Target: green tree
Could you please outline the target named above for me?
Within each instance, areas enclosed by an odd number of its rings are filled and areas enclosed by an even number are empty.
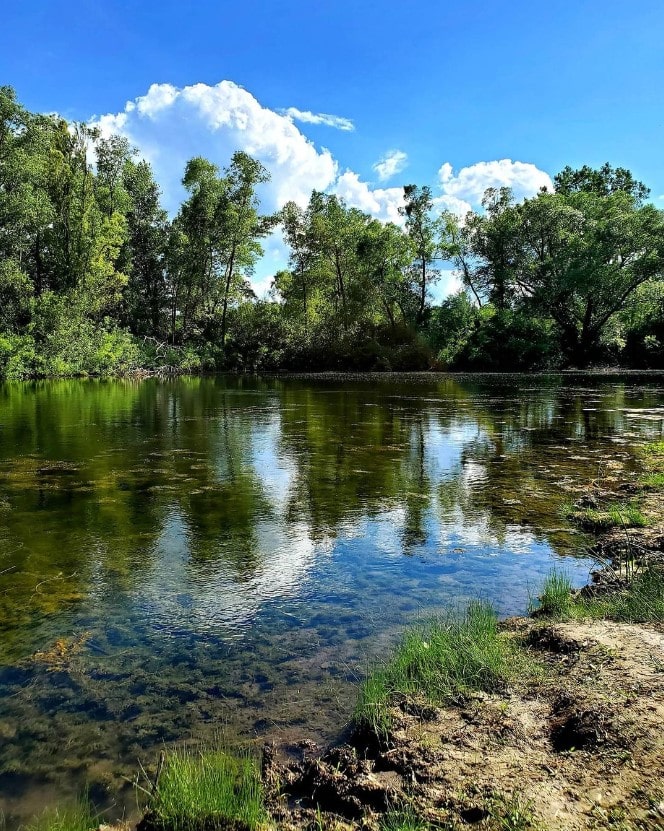
[[[634,196],[621,189],[604,196],[592,191],[580,190],[565,194],[542,193],[519,207],[524,229],[524,259],[519,270],[518,283],[535,308],[553,318],[562,331],[564,347],[572,364],[585,367],[598,346],[608,323],[622,309],[639,286],[652,279],[661,278],[664,266],[664,215],[650,204],[640,206]]]
[[[485,302],[490,302],[500,311],[510,307],[519,291],[518,278],[520,267],[520,259],[523,255],[521,215],[515,204],[511,190],[504,187],[499,189],[491,188],[486,191],[482,200],[483,214],[469,213],[464,225],[457,233],[457,245],[455,251],[455,262],[463,276],[465,284],[470,288],[480,307]]]
[[[438,216],[434,216],[434,204],[430,188],[407,184],[404,188],[404,206],[399,209],[401,215],[405,217],[405,225],[412,242],[414,256],[410,271],[412,282],[415,287],[418,299],[416,313],[416,323],[421,324],[425,321],[427,299],[430,286],[439,279],[439,270],[435,265],[437,261],[449,259],[454,250],[454,243],[456,223],[453,216],[446,212]]]
[[[261,164],[243,152],[235,152],[228,167],[221,176],[217,166],[200,157],[191,160],[186,167],[183,182],[191,197],[184,203],[176,220],[171,246],[170,266],[174,271],[181,323],[181,337],[185,341],[193,324],[198,333],[207,339],[214,338],[218,330],[221,346],[225,342],[229,304],[251,294],[248,279],[262,251],[260,240],[268,234],[277,220],[260,214],[256,188],[268,180],[268,174]]]
[[[148,163],[144,161],[136,162],[128,159],[123,170],[123,186],[128,196],[129,204],[126,216],[128,233],[125,254],[129,275],[128,285],[125,292],[124,319],[136,334],[161,338],[165,336],[165,317],[168,301],[165,262],[169,225],[167,215],[160,205],[160,192]]]
[[[645,184],[635,179],[630,171],[621,167],[613,168],[608,162],[598,169],[594,169],[586,165],[578,169],[567,166],[554,177],[554,186],[556,193],[567,195],[579,192],[594,193],[600,196],[608,196],[619,191],[629,194],[633,199],[636,206],[642,205],[648,197],[650,191]]]
[[[409,312],[417,303],[417,297],[413,295],[407,276],[408,270],[413,258],[413,246],[411,238],[393,223],[384,224],[376,220],[372,220],[367,224],[358,246],[358,254],[363,268],[366,272],[369,297],[380,305],[378,310],[385,314],[392,330],[396,328],[398,319],[404,322],[411,316]]]

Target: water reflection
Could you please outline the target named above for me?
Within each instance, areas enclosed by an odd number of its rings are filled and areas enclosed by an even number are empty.
[[[578,583],[585,579],[588,565],[579,555],[581,541],[559,516],[560,501],[591,478],[631,475],[634,445],[662,435],[664,391],[658,378],[467,377],[321,379],[187,378],[164,382],[72,381],[3,385],[0,394],[0,810],[24,812],[37,783],[77,784],[86,774],[99,789],[117,790],[118,776],[156,744],[228,725],[231,731],[336,730],[345,721],[352,699],[351,682],[408,620],[481,594],[506,614],[520,612],[552,562],[562,557]]]

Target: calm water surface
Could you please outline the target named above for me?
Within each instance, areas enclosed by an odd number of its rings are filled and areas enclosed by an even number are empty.
[[[162,743],[211,735],[332,738],[348,723],[356,682],[374,656],[383,653],[409,621],[455,607],[476,595],[489,599],[503,615],[522,612],[551,565],[562,563],[578,585],[586,580],[590,563],[583,555],[585,540],[561,518],[559,506],[592,478],[633,475],[635,446],[663,435],[664,381],[659,377],[526,376],[386,376],[306,379],[186,378],[170,381],[60,381],[0,385],[0,806],[10,826],[86,782],[99,804],[135,804],[121,783],[140,759],[150,764]]]

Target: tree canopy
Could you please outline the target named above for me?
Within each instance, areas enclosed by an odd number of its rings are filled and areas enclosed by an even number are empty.
[[[508,188],[487,189],[480,209],[460,218],[444,211],[428,186],[405,184],[400,223],[381,222],[332,193],[313,191],[306,206],[289,202],[276,214],[263,212],[258,195],[270,176],[261,163],[242,150],[234,153],[224,169],[199,156],[188,161],[181,180],[187,195],[174,216],[167,215],[151,167],[126,140],[58,117],[27,112],[10,87],[0,87],[0,377],[100,374],[171,366],[180,369],[523,369],[615,363],[637,366],[664,366],[664,214],[648,201],[649,189],[623,167],[566,167],[554,177],[554,186],[518,203]],[[289,252],[288,267],[275,274],[269,298],[256,299],[250,283],[268,234],[281,234]],[[458,294],[435,300],[442,270],[454,270],[464,286]]]

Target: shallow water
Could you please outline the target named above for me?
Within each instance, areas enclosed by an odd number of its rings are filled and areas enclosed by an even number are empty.
[[[591,562],[582,555],[586,541],[561,518],[560,505],[591,479],[632,475],[635,446],[663,435],[664,379],[632,376],[395,376],[270,379],[242,378],[185,378],[169,381],[59,381],[0,385],[0,805],[9,826],[86,782],[99,805],[114,804],[110,817],[135,804],[121,777],[133,775],[139,758],[150,765],[162,743],[223,733],[231,737],[330,738],[342,731],[352,709],[355,683],[373,657],[384,652],[405,624],[482,595],[504,615],[523,612],[546,572],[561,562],[577,584],[585,582]]]

